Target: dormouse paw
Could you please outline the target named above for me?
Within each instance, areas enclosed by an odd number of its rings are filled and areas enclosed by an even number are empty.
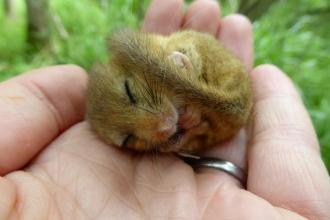
[[[201,111],[196,108],[190,105],[189,105],[180,110],[179,123],[180,127],[187,130],[196,126],[200,124],[201,122]]]
[[[196,135],[201,135],[206,133],[210,127],[208,122],[204,121],[202,122],[197,126],[192,129],[193,130],[192,132]]]

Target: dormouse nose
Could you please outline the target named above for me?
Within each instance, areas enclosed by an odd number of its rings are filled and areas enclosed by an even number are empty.
[[[168,138],[175,133],[177,129],[177,125],[176,124],[177,122],[173,116],[163,116],[161,120],[160,120],[156,131],[155,132],[158,138],[166,139]]]

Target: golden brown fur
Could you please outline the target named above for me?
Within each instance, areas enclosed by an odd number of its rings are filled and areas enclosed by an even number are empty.
[[[121,145],[123,136],[133,133],[137,137],[132,148],[139,150],[151,150],[155,148],[160,151],[169,151],[192,152],[208,147],[233,136],[246,122],[250,112],[252,103],[249,78],[242,64],[216,40],[212,36],[192,31],[182,31],[167,37],[151,34],[127,31],[123,31],[114,35],[110,41],[110,47],[112,58],[109,64],[96,67],[91,74],[87,96],[87,115],[92,127],[105,142]],[[187,132],[186,139],[180,147],[171,148],[171,143],[166,143],[151,138],[159,119],[159,115],[167,115],[174,120],[177,113],[172,112],[189,105],[201,112],[201,122],[207,122],[208,127],[201,132]],[[192,65],[188,65],[183,68],[174,64],[169,57],[175,50],[188,57]],[[125,80],[129,80],[134,94],[138,100],[138,104],[131,104],[124,91]]]

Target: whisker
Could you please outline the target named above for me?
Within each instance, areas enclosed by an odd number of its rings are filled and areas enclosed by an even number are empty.
[[[146,89],[143,82],[138,78],[137,77],[135,85],[138,91],[143,98],[143,99],[152,110],[152,103],[149,98],[147,94],[146,93]],[[147,109],[140,106],[139,107],[139,108],[149,112],[151,113],[152,112],[151,110],[147,110]],[[137,83],[138,82],[140,83]]]
[[[136,106],[136,108],[143,110],[151,114],[156,114],[156,113],[148,109],[144,108],[140,106]]]

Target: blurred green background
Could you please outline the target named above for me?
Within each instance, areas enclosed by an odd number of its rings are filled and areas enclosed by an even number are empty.
[[[81,0],[77,1],[57,0],[49,1],[50,27],[50,44],[42,49],[32,49],[27,40],[27,13],[25,1],[21,0],[12,0],[12,16],[7,16],[3,7],[5,0],[0,0],[0,81],[4,80],[30,69],[47,65],[73,63],[81,66],[89,70],[93,63],[103,61],[107,58],[107,52],[105,44],[105,39],[113,30],[124,27],[138,28],[150,0]],[[329,70],[330,44],[330,4],[328,0],[279,0],[277,1],[267,1],[273,3],[267,10],[261,10],[261,15],[245,10],[254,20],[253,24],[255,36],[256,65],[264,63],[273,63],[283,69],[297,85],[314,123],[322,149],[322,155],[329,171],[330,169],[330,74]],[[237,11],[239,4],[238,0],[221,1],[224,15]]]

